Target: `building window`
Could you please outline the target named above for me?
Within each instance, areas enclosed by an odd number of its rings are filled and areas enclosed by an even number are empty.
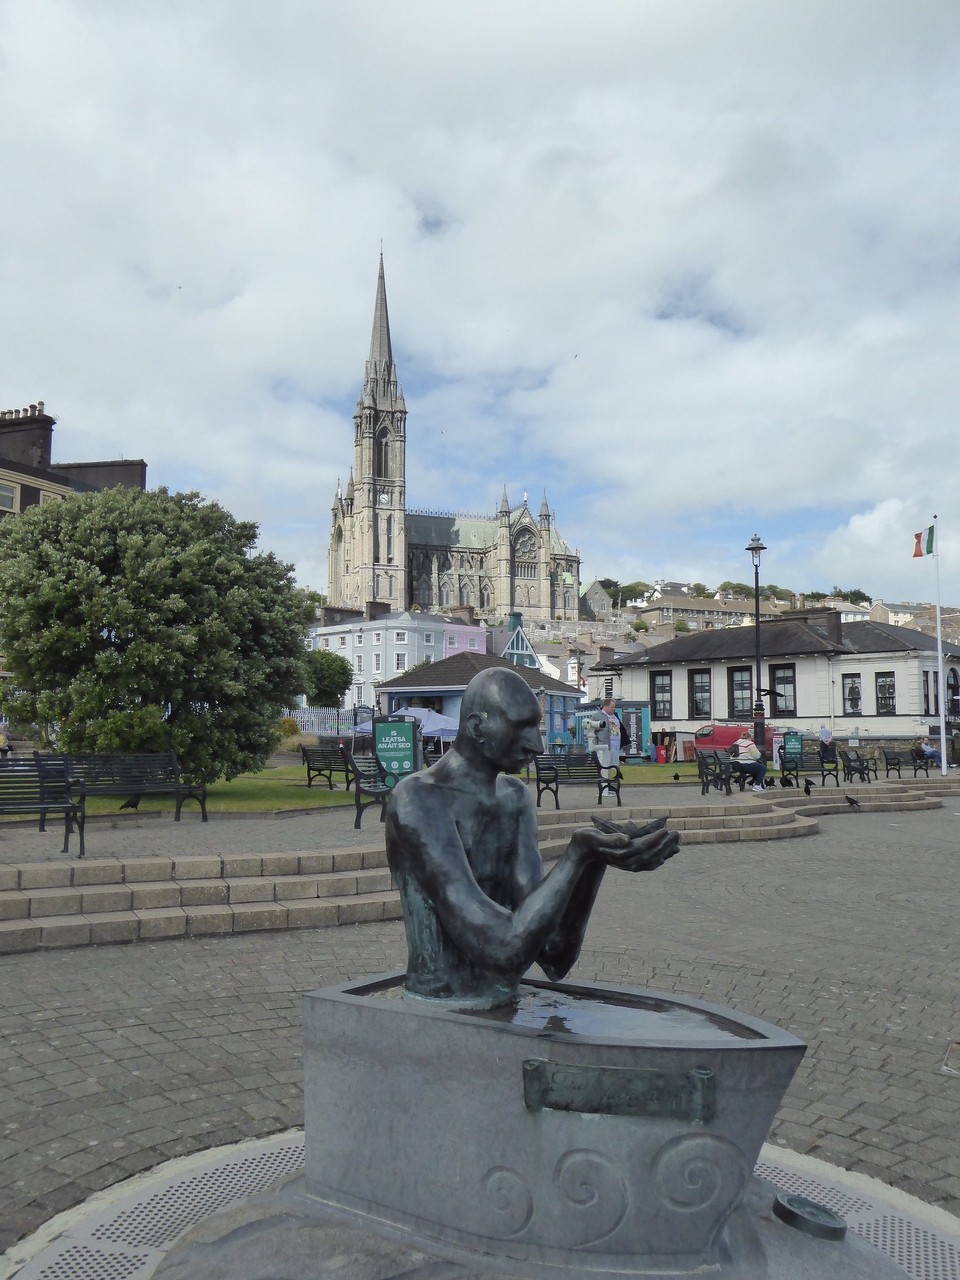
[[[362,632],[358,632],[355,637],[355,644],[358,646],[362,645],[364,636]]]
[[[477,650],[478,646],[478,641],[474,638],[470,638],[468,641],[468,648],[471,650]]]
[[[390,443],[388,430],[384,428],[378,433],[375,444],[376,457],[375,462],[375,469],[378,477],[385,478],[390,476]]]
[[[770,665],[770,677],[772,693],[771,704],[771,717],[775,719],[785,715],[793,715],[797,714],[796,695],[796,664]]]
[[[457,647],[457,637],[454,635],[449,635],[447,638],[447,647],[451,649]]]
[[[423,638],[424,647],[425,646],[429,647],[434,645],[434,634],[430,632],[425,632]]]
[[[654,672],[651,676],[651,697],[653,718],[657,720],[672,720],[672,672],[667,672]]]
[[[728,675],[728,698],[729,714],[731,718],[750,718],[752,714],[753,702],[752,677],[752,671],[750,667],[730,668]]]
[[[876,714],[881,715],[896,715],[895,678],[895,672],[877,672],[875,677],[876,687]],[[936,699],[936,690],[934,686],[934,696]],[[936,678],[936,672],[932,673]]]
[[[406,671],[407,657],[406,653],[397,653],[395,656],[395,668],[396,672],[401,672]]]
[[[61,501],[64,495],[51,491],[41,490],[40,495],[40,504],[41,506],[54,501]]]
[[[345,634],[339,636],[339,648],[346,648],[347,642],[347,637]]]
[[[363,654],[356,654],[354,657],[353,664],[354,670],[356,674],[361,674],[363,671]]]
[[[848,715],[860,715],[862,711],[862,690],[861,677],[859,673],[851,673],[842,675],[843,714]]]
[[[391,564],[394,562],[394,528],[392,515],[386,516],[386,563]]]
[[[689,718],[709,720],[711,716],[711,674],[709,670],[695,670],[689,672]]]
[[[401,631],[399,630],[395,632],[395,642],[399,644],[405,644],[407,641],[407,635],[406,631]]]
[[[373,635],[373,644],[380,644],[382,641],[382,632],[376,631]]]
[[[4,511],[13,512],[17,510],[17,499],[18,491],[16,486],[5,483],[0,483],[0,511]]]
[[[381,654],[377,652],[373,654],[373,669],[374,673],[381,673]]]
[[[323,649],[330,649],[330,637],[324,637],[323,642]]]
[[[928,716],[935,716],[939,714],[938,695],[938,672],[928,670],[923,672],[924,714]]]
[[[947,705],[947,715],[952,719],[960,718],[960,675],[956,668],[952,667],[947,670],[946,677]]]

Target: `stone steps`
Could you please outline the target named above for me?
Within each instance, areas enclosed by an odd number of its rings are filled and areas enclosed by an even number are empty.
[[[42,949],[307,927],[326,927],[401,918],[399,897],[391,887],[383,844],[322,852],[82,859],[0,865],[0,954]],[[941,795],[960,797],[960,780],[915,781],[815,789],[809,798],[794,790],[771,789],[768,796],[699,797],[667,806],[630,806],[538,811],[539,843],[545,862],[553,861],[562,853],[573,831],[598,814],[617,822],[643,822],[666,816],[668,829],[681,831],[685,845],[794,838],[816,833],[818,816],[854,813],[844,796],[857,797],[862,811],[905,811],[941,807]]]
[[[813,817],[782,809],[764,798],[751,796],[740,800],[731,799],[726,802],[652,807],[626,807],[603,810],[603,815],[616,822],[634,821],[641,825],[655,818],[667,817],[667,829],[681,832],[684,844],[725,843],[747,840],[795,838],[816,833],[818,825]],[[574,829],[590,824],[592,810],[577,810],[546,815],[540,819],[540,848],[544,857],[562,852]]]
[[[399,896],[392,890],[383,847],[365,850],[352,849],[322,853],[87,859],[0,866],[0,953],[49,948],[300,927],[317,927],[400,918]]]
[[[787,809],[805,816],[824,816],[857,811],[846,802],[847,795],[857,800],[860,812],[907,812],[942,808],[942,794],[956,794],[960,799],[960,786],[942,791],[928,784],[921,787],[895,781],[866,783],[842,784],[838,789],[832,786],[814,787],[809,797],[794,789],[771,791],[773,802],[778,808]]]

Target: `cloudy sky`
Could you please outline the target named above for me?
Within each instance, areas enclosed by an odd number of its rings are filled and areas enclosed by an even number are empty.
[[[505,484],[512,501],[547,495],[563,535],[581,551],[584,577],[752,580],[745,544],[758,532],[767,545],[761,580],[805,590],[857,586],[889,600],[934,598],[934,561],[912,559],[913,533],[940,516],[942,601],[960,605],[960,519],[956,429],[960,375],[960,7],[952,0],[165,0],[0,0],[0,408],[43,400],[57,420],[57,461],[144,456],[150,485],[198,490],[261,526],[261,545],[295,564],[300,583],[324,589],[331,499],[352,460],[352,416],[369,343],[379,252],[383,248],[395,355],[408,406],[409,504],[492,514]]]

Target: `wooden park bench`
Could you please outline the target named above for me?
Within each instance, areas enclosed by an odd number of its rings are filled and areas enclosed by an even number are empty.
[[[353,785],[356,805],[355,828],[360,830],[363,810],[376,802],[380,804],[380,821],[384,822],[386,803],[393,788],[400,779],[396,775],[387,771],[375,755],[367,757],[355,757],[349,747],[341,745],[340,749],[344,763],[348,772],[348,786]]]
[[[348,790],[350,785],[349,771],[341,753],[340,747],[335,739],[325,743],[321,742],[318,746],[301,745],[302,763],[307,767],[307,786],[311,787],[314,777],[326,778],[330,790],[334,789],[333,773],[342,774]]]
[[[206,784],[185,782],[175,752],[147,753],[99,753],[81,754],[65,753],[42,757],[36,752],[35,759],[62,760],[72,783],[83,782],[86,797],[125,797],[120,809],[136,809],[142,796],[171,796],[176,800],[175,820],[180,822],[182,805],[188,798],[199,802],[203,822],[207,822],[206,799]]]
[[[732,795],[731,781],[736,781],[741,792],[744,791],[749,775],[742,770],[737,760],[726,751],[720,750],[704,750],[696,749],[695,754],[702,795],[707,795],[712,787],[718,790],[723,790],[728,795]]]
[[[64,836],[63,853],[69,853],[69,840],[75,822],[79,836],[79,857],[84,858],[85,798],[83,784],[70,778],[63,761],[49,758],[33,759],[21,758],[0,763],[0,815],[39,814],[39,831],[45,831],[47,813],[62,813],[64,817]]]
[[[568,784],[589,785],[595,784],[598,788],[598,805],[602,804],[604,794],[608,792],[616,797],[617,806],[621,805],[620,787],[623,776],[619,766],[601,766],[597,753],[586,754],[573,753],[560,755],[550,754],[537,755],[534,759],[537,793],[537,807],[540,807],[542,795],[547,792],[555,797],[555,807],[559,810],[559,786]]]
[[[828,778],[832,778],[839,789],[839,767],[835,749],[822,746],[814,747],[805,745],[800,752],[788,750],[782,746],[779,750],[779,762],[782,777],[792,777],[799,788],[799,774],[821,773],[821,785],[825,786]]]

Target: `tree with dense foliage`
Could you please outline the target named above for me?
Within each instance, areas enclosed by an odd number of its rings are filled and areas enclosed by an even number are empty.
[[[352,686],[354,672],[351,664],[339,654],[324,650],[316,650],[305,653],[306,684],[304,689],[309,706],[341,708],[345,693]]]
[[[838,599],[842,599],[854,604],[872,605],[874,599],[859,588],[849,589],[844,590],[834,586],[832,590],[832,595]]]
[[[651,585],[643,580],[637,580],[623,584],[619,588],[619,593],[624,601],[642,598],[648,594],[651,589]]]
[[[686,633],[691,631],[690,625],[686,620],[681,618],[676,620],[673,625],[675,632],[682,633]]]
[[[304,633],[312,612],[293,583],[290,566],[255,550],[257,524],[241,521],[199,495],[115,488],[33,507],[0,523],[0,650],[12,675],[0,697],[9,718],[53,734],[60,749],[78,752],[175,751],[188,778],[209,781],[262,767],[278,739],[279,712],[303,689]]]

